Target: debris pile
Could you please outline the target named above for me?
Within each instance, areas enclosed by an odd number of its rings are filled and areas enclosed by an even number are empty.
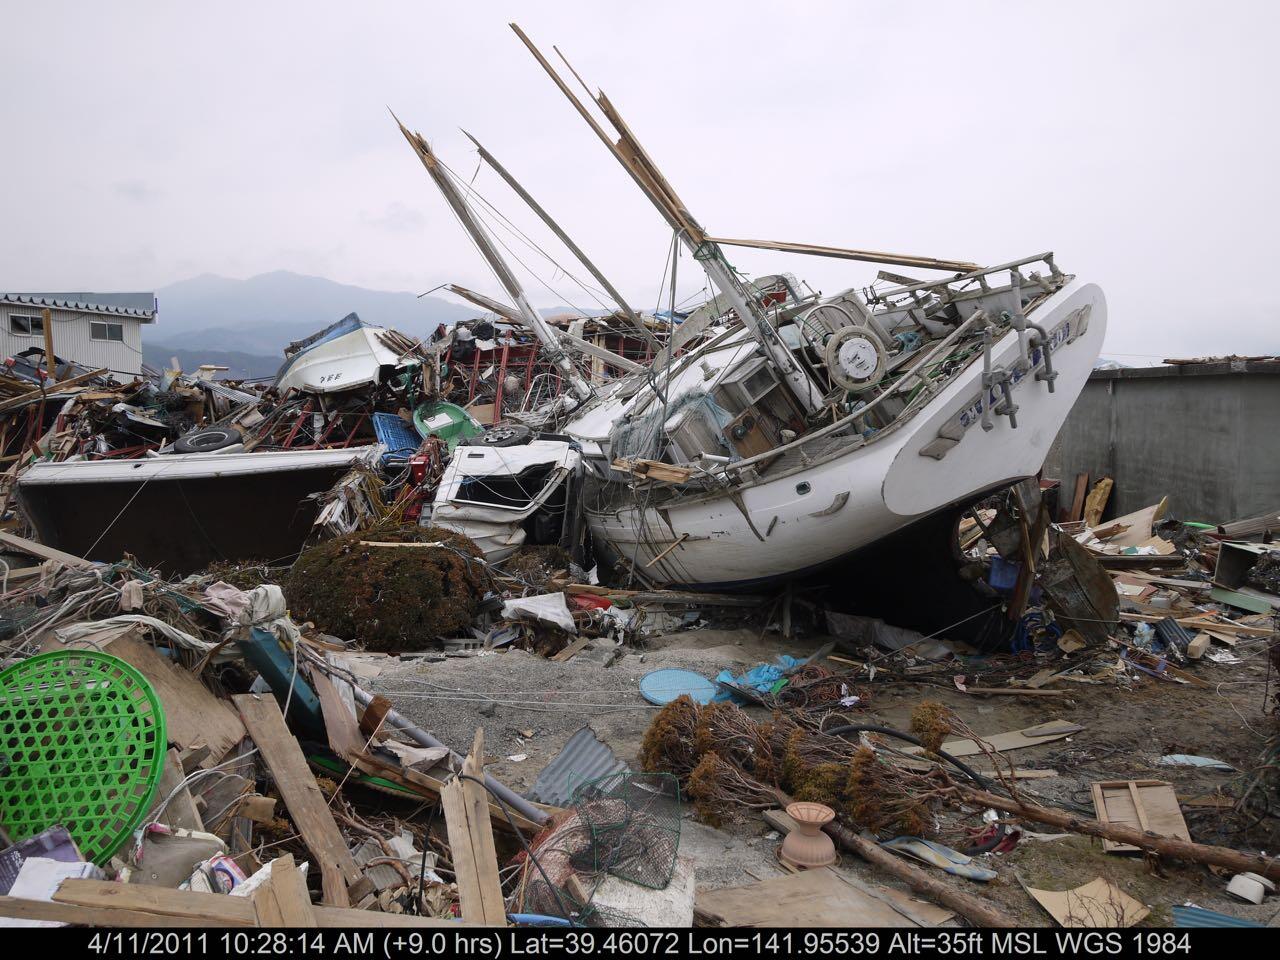
[[[148,371],[125,382],[30,351],[0,370],[0,916],[17,921],[120,926],[188,921],[233,926],[657,925],[822,923],[887,926],[1058,924],[1093,927],[1274,919],[1280,747],[1277,707],[1280,512],[1215,524],[1176,520],[1167,501],[1108,520],[1112,480],[1026,478],[1030,439],[1053,436],[1073,401],[1054,386],[1083,380],[1103,341],[1104,299],[1045,253],[1000,265],[709,237],[602,94],[595,102],[620,138],[604,138],[673,227],[668,311],[639,315],[489,154],[481,157],[532,206],[619,306],[600,317],[547,318],[533,308],[465,190],[419,134],[400,128],[514,305],[451,286],[487,313],[422,341],[349,315],[290,346],[271,385],[217,380],[218,369]],[[943,272],[934,282],[883,272],[875,285],[825,298],[786,274],[743,281],[721,249],[731,243]],[[688,313],[677,310],[675,275],[682,243],[720,292]],[[853,565],[866,559],[905,600],[894,607]],[[946,549],[888,558],[942,530]]]

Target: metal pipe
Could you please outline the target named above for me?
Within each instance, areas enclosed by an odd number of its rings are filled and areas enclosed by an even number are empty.
[[[420,746],[449,749],[452,757],[460,762],[464,759],[459,753],[424,730],[392,708],[385,715],[386,721],[394,725],[399,732],[403,733]],[[549,818],[548,814],[486,773],[484,777],[485,783],[508,804],[530,820],[540,825],[544,824]],[[349,680],[348,680],[356,700],[367,707],[374,697]]]

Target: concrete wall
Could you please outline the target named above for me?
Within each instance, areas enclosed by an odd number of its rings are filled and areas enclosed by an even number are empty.
[[[1088,470],[1092,482],[1105,475],[1116,481],[1105,517],[1119,516],[1169,497],[1172,513],[1180,519],[1225,522],[1280,508],[1280,363],[1238,361],[1136,370],[1100,371],[1093,373],[1052,448],[1043,474],[1062,479],[1065,497],[1070,497],[1077,474]]]

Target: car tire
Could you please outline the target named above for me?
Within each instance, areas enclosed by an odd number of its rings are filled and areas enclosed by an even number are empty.
[[[501,424],[486,430],[483,434],[469,439],[466,444],[472,446],[503,447],[509,447],[527,444],[533,439],[533,431],[528,427],[521,424]]]
[[[202,453],[211,453],[243,442],[243,436],[237,429],[226,427],[210,427],[191,432],[178,439],[174,444],[174,452],[183,454]]]

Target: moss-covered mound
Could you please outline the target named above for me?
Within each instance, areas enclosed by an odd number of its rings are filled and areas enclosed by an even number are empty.
[[[480,551],[468,537],[435,527],[402,526],[358,532],[329,540],[301,553],[283,584],[293,618],[313,620],[320,629],[339,637],[361,642],[370,650],[388,652],[421,649],[437,639],[465,635],[489,582]],[[361,546],[365,543],[441,543],[438,547]]]

